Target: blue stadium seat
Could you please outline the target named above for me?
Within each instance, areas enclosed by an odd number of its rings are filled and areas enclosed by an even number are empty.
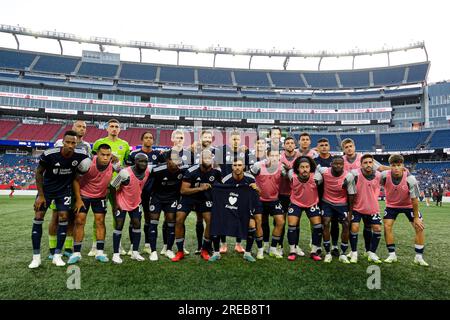
[[[450,130],[436,130],[433,135],[430,143],[430,147],[433,148],[449,148],[450,146]]]
[[[424,142],[430,133],[430,131],[423,131],[421,132],[416,132],[394,133],[384,133],[380,134],[381,144],[384,145],[384,150],[389,151],[398,151],[415,150],[418,145]]]
[[[131,63],[122,63],[122,68],[120,74],[120,79],[134,80],[151,81],[155,81],[156,76],[157,68],[156,66],[147,64]]]
[[[374,146],[376,142],[375,138],[375,134],[341,134],[341,140],[343,140],[346,138],[351,138],[355,143],[356,151],[372,151],[374,150]]]
[[[365,88],[369,87],[369,71],[341,71],[343,72],[338,72],[341,84],[344,88]]]
[[[308,84],[313,88],[319,88],[338,89],[338,85],[336,80],[335,73],[325,72],[302,72]]]
[[[80,67],[79,72],[78,70],[78,75],[82,75],[95,77],[106,78],[111,78],[115,77],[116,73],[117,73],[118,65],[108,64],[104,64],[87,62],[83,62]]]
[[[193,84],[195,83],[194,72],[194,68],[165,66],[160,68],[160,78],[159,80],[162,82],[179,83],[188,83]]]
[[[392,68],[386,68],[375,70],[373,72],[373,81],[375,86],[382,86],[397,85],[402,84],[402,82],[404,78],[405,67],[396,67]]]
[[[300,72],[295,72],[282,71],[278,72],[270,72],[270,74],[272,81],[276,87],[293,88],[306,88],[306,86],[303,81],[300,75]]]
[[[423,81],[426,79],[427,72],[428,74],[429,63],[422,63],[424,64],[419,64],[410,66],[409,69],[408,78],[406,82],[411,83]]]
[[[268,87],[270,86],[269,81],[268,81],[266,72],[258,71],[250,71],[236,70],[235,72],[234,70],[235,79],[237,83],[238,86],[242,86],[263,87]]]
[[[199,84],[220,85],[233,85],[231,75],[231,70],[215,69],[200,69],[202,68],[198,69],[198,80]]]
[[[36,71],[54,73],[68,74],[72,73],[75,69],[80,60],[79,58],[74,58],[62,56],[40,55],[38,61],[34,66],[32,71]]]
[[[317,146],[317,141],[322,138],[327,138],[329,141],[331,151],[340,151],[340,148],[338,140],[336,135],[334,134],[311,134],[311,142],[312,140],[311,146],[312,148]],[[299,135],[298,134],[296,137],[297,141],[299,137]]]
[[[29,53],[17,51],[0,50],[0,68],[6,68],[22,70],[28,68],[36,57],[36,54]]]

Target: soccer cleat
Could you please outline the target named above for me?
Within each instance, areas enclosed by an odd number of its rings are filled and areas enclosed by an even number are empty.
[[[98,261],[102,263],[105,263],[109,261],[108,257],[105,255],[98,255],[94,258]]]
[[[152,253],[151,253],[149,258],[151,262],[152,261],[158,261],[158,258],[157,251],[152,251]]]
[[[35,254],[37,255],[33,255],[33,257],[32,261],[29,265],[28,267],[31,269],[38,268],[41,264],[41,258],[40,254]]]
[[[64,251],[63,256],[70,258],[73,254],[72,252],[68,251]]]
[[[243,257],[246,261],[251,262],[256,262],[256,259],[252,256],[250,252],[245,252],[247,253],[244,253]]]
[[[123,248],[120,242],[119,251],[120,255],[127,255],[127,253]]]
[[[257,256],[255,257],[259,260],[265,259],[264,258],[264,249],[260,248],[262,249],[258,249]]]
[[[265,242],[263,246],[264,251],[266,254],[270,254],[270,247],[268,242]]]
[[[166,255],[167,249],[167,245],[163,245],[163,247],[160,252],[161,255]]]
[[[146,243],[145,245],[144,243],[144,250],[143,248],[144,253],[151,254],[152,251],[150,245]]]
[[[196,255],[200,255],[201,253],[201,249],[196,249],[198,250],[195,250],[194,254]]]
[[[174,252],[171,250],[166,250],[165,256],[170,259],[173,259],[175,256]]]
[[[222,245],[220,247],[219,252],[222,254],[226,253],[228,249],[228,247],[226,243],[222,243]]]
[[[49,254],[47,258],[49,260],[53,260],[53,254]]]
[[[369,251],[365,251],[363,254],[363,257],[369,257],[370,252]]]
[[[127,253],[128,256],[131,256],[133,252],[133,247],[131,244],[129,251]]]
[[[423,258],[422,256],[415,256],[414,261],[415,264],[422,266],[428,267],[429,265]]]
[[[350,251],[347,255],[346,254],[347,258],[351,258],[352,254],[352,251]]]
[[[332,261],[333,256],[329,253],[328,252],[325,256],[324,261],[324,263],[331,263]]]
[[[276,248],[271,247],[269,250],[269,255],[270,257],[274,257],[278,259],[284,258],[283,257],[279,250]]]
[[[358,262],[358,253],[356,252],[351,252],[350,260],[351,261],[349,262],[354,264]]]
[[[295,249],[296,249],[296,254],[301,257],[305,256],[305,254],[300,247],[297,246]]]
[[[122,260],[120,257],[120,254],[118,253],[114,253],[112,258],[112,262],[116,264],[122,264],[123,261]]]
[[[320,256],[322,253],[322,249],[320,248],[317,249],[317,254]]]
[[[89,256],[91,257],[96,256],[97,252],[96,246],[94,245],[89,252],[88,255]]]
[[[52,262],[54,264],[59,267],[65,266],[66,264],[62,259],[62,255],[60,254],[54,254],[54,256]]]
[[[213,255],[209,257],[208,262],[214,262],[221,259],[221,257],[220,253],[214,253]]]
[[[209,261],[210,256],[207,250],[203,249],[202,248],[200,255],[205,261]]]
[[[236,243],[234,250],[238,253],[245,253],[245,251],[242,247],[240,243]]]
[[[295,261],[297,257],[297,255],[294,251],[294,253],[290,253],[288,256],[288,260],[291,261]]]
[[[319,254],[312,252],[310,255],[311,259],[313,259],[315,261],[321,261],[322,259]]]
[[[339,257],[339,261],[345,264],[349,264],[350,262],[347,257],[346,255],[340,255]]]
[[[174,258],[170,259],[172,260],[170,261],[177,262],[181,260],[184,259],[184,253],[179,251],[178,251]]]
[[[133,260],[140,261],[145,261],[145,258],[141,256],[139,252],[137,251],[133,251],[131,255],[131,259]],[[156,254],[156,251],[155,252]]]
[[[191,253],[184,247],[183,249],[184,255],[188,255]]]
[[[335,257],[339,257],[340,256],[339,251],[339,249],[337,248],[333,248],[331,251],[331,255]]]
[[[386,263],[393,263],[398,261],[397,256],[395,254],[391,254],[383,261]]]
[[[69,259],[67,263],[68,265],[69,263],[69,265],[78,263],[81,259],[81,254],[74,253]]]
[[[382,262],[382,261],[375,253],[369,252],[368,253],[368,262],[372,262],[377,264],[381,264]]]

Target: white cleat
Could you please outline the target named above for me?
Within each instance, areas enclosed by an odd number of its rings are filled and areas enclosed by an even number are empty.
[[[175,255],[173,251],[171,250],[166,250],[165,255],[167,258],[172,259],[176,256]]]
[[[163,247],[161,251],[160,252],[161,255],[166,255],[167,249],[167,245],[163,245]]]
[[[351,252],[350,261],[350,263],[356,264],[358,261],[358,253],[356,252]]]
[[[152,253],[151,253],[149,258],[151,262],[152,261],[158,261],[158,255],[156,251],[152,251]]]
[[[398,261],[397,256],[395,254],[391,254],[383,261],[386,263],[394,263]]]
[[[184,247],[183,249],[184,255],[188,255],[191,253]]]
[[[119,251],[120,255],[127,255],[127,253],[123,248],[120,242],[119,247]]]
[[[257,254],[256,259],[260,260],[264,259],[264,250],[262,247],[260,250],[259,248]]]
[[[298,247],[295,248],[297,256],[304,257],[305,255],[305,254],[300,247],[296,246]]]
[[[121,258],[119,253],[114,253],[112,258],[112,262],[116,264],[122,264],[123,260]]]
[[[60,254],[54,254],[53,258],[52,263],[59,267],[64,266],[67,264],[62,260],[62,255]]]
[[[428,267],[429,265],[423,258],[422,256],[415,256],[414,261],[415,264],[422,266]]]
[[[340,255],[339,260],[341,262],[345,264],[349,264],[350,262],[347,257],[346,255]]]
[[[131,244],[129,251],[127,253],[128,256],[132,256],[133,251],[133,247]]]
[[[31,269],[38,268],[41,264],[41,258],[40,254],[35,254],[37,255],[33,255],[33,257],[32,261],[29,265],[28,267]]]
[[[347,258],[351,258],[352,256],[352,251],[350,251],[346,256]]]
[[[280,251],[280,250],[276,249],[278,248],[272,248],[272,246],[269,250],[269,255],[270,257],[274,257],[278,259],[282,259],[283,257],[283,256]]]
[[[150,244],[147,244],[147,242],[144,246],[144,253],[151,254],[151,249]]]
[[[141,256],[139,252],[137,251],[132,251],[131,258],[132,260],[141,261],[145,261],[145,258]]]
[[[88,254],[89,257],[93,257],[97,255],[97,250],[95,245],[93,246],[92,247]]]
[[[378,264],[381,264],[382,262],[382,261],[375,253],[369,252],[368,253],[368,261],[371,262]]]
[[[332,257],[331,253],[327,253],[324,258],[324,263],[331,263],[332,261]]]
[[[265,242],[263,246],[263,249],[266,254],[270,254],[270,246],[268,242]]]

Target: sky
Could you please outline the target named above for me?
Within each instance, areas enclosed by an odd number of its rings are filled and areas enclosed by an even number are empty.
[[[376,1],[354,0],[328,1],[324,0],[308,1],[229,0],[225,1],[204,0],[178,1],[174,0],[154,1],[120,0],[34,1],[17,0],[4,3],[0,12],[0,24],[17,25],[39,31],[46,30],[72,33],[85,37],[96,36],[112,38],[119,40],[141,40],[165,45],[172,44],[188,44],[200,48],[215,46],[229,47],[235,50],[258,49],[299,50],[305,52],[346,52],[356,48],[374,50],[386,47],[401,47],[417,41],[425,41],[431,66],[428,78],[429,83],[450,79],[450,64],[448,60],[450,49],[448,15],[450,4],[446,1],[431,0],[425,1],[380,0]],[[59,46],[55,40],[35,39],[31,37],[20,37],[21,49],[59,53]],[[426,59],[423,49],[391,54],[391,65],[422,61]],[[143,57],[145,62],[176,64],[176,53],[146,50]],[[248,56],[217,56],[216,67],[248,68]],[[179,64],[212,66],[213,56],[204,54],[181,54]],[[387,66],[387,55],[375,55],[355,59],[355,68]],[[342,58],[323,59],[321,66],[322,70],[351,69],[352,58]],[[254,57],[251,68],[272,69],[281,69],[284,58],[262,58]],[[295,58],[290,61],[288,69],[296,70],[317,69],[318,59]],[[64,42],[64,54],[81,56],[81,50],[98,50],[98,46]],[[106,51],[121,54],[121,60],[136,61],[140,58],[137,49],[121,49],[106,46]],[[0,34],[0,47],[15,48],[15,40],[10,34]]]

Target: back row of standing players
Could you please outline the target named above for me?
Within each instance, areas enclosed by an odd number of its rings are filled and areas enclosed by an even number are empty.
[[[237,238],[235,248],[248,261],[256,261],[251,252],[255,239],[258,248],[256,258],[263,259],[265,253],[277,258],[284,258],[283,241],[288,220],[287,235],[289,246],[288,259],[292,261],[305,254],[299,247],[301,213],[305,211],[311,226],[311,258],[317,261],[322,260],[322,240],[325,251],[324,262],[330,263],[334,254],[342,263],[354,263],[358,261],[357,244],[360,220],[364,222],[365,255],[370,262],[382,263],[376,252],[381,236],[381,222],[384,221],[385,238],[389,256],[383,261],[390,263],[397,261],[392,227],[398,214],[404,213],[416,231],[414,263],[425,266],[429,265],[423,260],[424,240],[424,225],[418,206],[419,191],[417,181],[404,167],[402,155],[392,155],[389,160],[390,166],[379,165],[370,154],[363,155],[355,152],[355,143],[350,139],[344,139],[341,144],[345,156],[331,156],[328,139],[320,139],[316,148],[311,150],[311,138],[306,132],[300,135],[297,149],[295,139],[289,136],[281,143],[282,130],[278,127],[270,128],[269,141],[259,136],[252,151],[242,145],[240,131],[231,132],[229,145],[218,148],[212,146],[213,134],[207,130],[201,132],[200,140],[184,149],[184,131],[174,130],[171,137],[174,146],[165,152],[152,149],[154,140],[151,131],[142,135],[142,148],[131,152],[127,142],[119,138],[120,124],[114,118],[108,122],[107,137],[96,141],[91,152],[89,143],[82,141],[87,129],[84,121],[75,121],[72,131],[65,132],[64,138],[42,154],[36,173],[37,194],[32,231],[33,259],[29,267],[36,268],[41,264],[40,248],[43,219],[48,207],[53,208],[54,216],[50,228],[56,235],[49,234],[49,241],[54,247],[50,257],[55,265],[64,266],[63,253],[69,256],[68,264],[77,263],[81,258],[81,250],[87,213],[91,207],[95,217],[92,248],[88,255],[101,262],[109,262],[104,250],[105,232],[105,217],[108,199],[113,209],[113,263],[122,263],[121,255],[126,254],[121,245],[121,237],[126,214],[130,217],[129,236],[131,243],[129,254],[133,260],[145,261],[138,249],[141,239],[141,206],[144,212],[144,252],[149,253],[151,262],[158,260],[156,246],[160,214],[164,211],[163,237],[164,245],[161,253],[173,261],[179,261],[189,254],[184,245],[186,216],[192,211],[196,212],[197,253],[205,260],[216,261],[228,250],[225,236],[210,236],[212,200],[211,189],[215,183],[245,184],[254,189],[259,198],[250,220],[245,250],[241,245],[241,239]],[[385,189],[387,205],[383,219],[379,215],[378,196],[382,185]],[[67,234],[75,237],[73,246],[65,244]],[[339,223],[342,229],[340,251],[338,247]],[[272,239],[270,233],[269,216],[273,217]],[[175,242],[177,255],[171,250]],[[350,241],[351,251],[346,255]]]

